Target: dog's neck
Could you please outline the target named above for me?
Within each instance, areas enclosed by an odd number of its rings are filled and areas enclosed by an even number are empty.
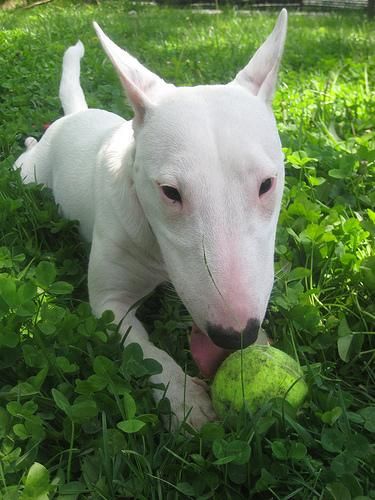
[[[160,273],[160,282],[168,279],[160,249],[152,229],[146,217],[137,195],[134,179],[135,167],[136,142],[132,128],[132,122],[127,121],[111,134],[102,151],[106,159],[106,166],[110,177],[112,197],[111,202],[118,221],[124,231],[119,235],[119,244],[123,245],[126,252],[135,255],[138,261],[143,261],[153,267],[156,275]]]

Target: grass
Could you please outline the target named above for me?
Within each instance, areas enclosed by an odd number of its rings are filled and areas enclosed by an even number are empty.
[[[135,343],[123,350],[110,314],[94,319],[87,304],[86,278],[87,250],[78,237],[76,225],[60,218],[49,192],[39,186],[24,186],[10,166],[21,151],[25,135],[41,136],[44,126],[60,115],[57,91],[63,50],[80,38],[87,48],[81,76],[89,104],[131,117],[113,70],[102,52],[91,27],[92,19],[100,22],[107,33],[165,79],[181,84],[209,83],[229,81],[271,29],[276,15],[266,12],[243,15],[229,9],[213,17],[187,9],[163,8],[124,2],[103,2],[99,5],[56,2],[28,10],[0,12],[0,124],[0,497],[5,500],[58,498],[215,499],[375,499],[374,469],[375,395],[374,359],[375,289],[374,92],[374,24],[360,14],[291,14],[289,33],[275,109],[286,157],[286,186],[278,233],[276,257],[277,278],[264,327],[278,346],[304,364],[310,395],[297,413],[284,402],[273,401],[254,414],[229,415],[227,421],[208,424],[200,432],[184,427],[174,434],[164,430],[160,419],[170,411],[166,399],[155,408],[148,376],[161,368],[152,360],[144,360],[142,351]],[[186,311],[169,288],[159,290],[142,308],[141,316],[158,344],[170,351],[191,374],[195,370],[189,356],[186,335],[191,323]]]

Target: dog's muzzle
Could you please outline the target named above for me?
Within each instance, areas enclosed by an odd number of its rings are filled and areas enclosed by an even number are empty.
[[[242,332],[235,331],[233,328],[225,328],[219,325],[214,325],[208,322],[206,331],[211,340],[218,346],[224,349],[233,350],[244,348],[254,343],[257,339],[260,326],[260,321],[253,318],[248,320],[246,327]]]

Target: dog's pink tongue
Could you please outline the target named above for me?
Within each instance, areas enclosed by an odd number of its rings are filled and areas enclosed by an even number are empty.
[[[218,368],[223,361],[231,352],[231,351],[223,349],[215,345],[208,336],[201,331],[194,323],[192,328],[190,344],[191,352],[193,358],[203,376],[207,378],[210,378],[214,376]]]

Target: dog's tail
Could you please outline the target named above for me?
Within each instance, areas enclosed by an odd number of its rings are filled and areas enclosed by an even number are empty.
[[[59,95],[65,116],[66,115],[85,110],[88,108],[83,91],[80,84],[80,60],[84,54],[84,47],[81,41],[78,41],[76,45],[69,47],[66,51],[63,58],[63,63],[62,74],[59,91]]]

